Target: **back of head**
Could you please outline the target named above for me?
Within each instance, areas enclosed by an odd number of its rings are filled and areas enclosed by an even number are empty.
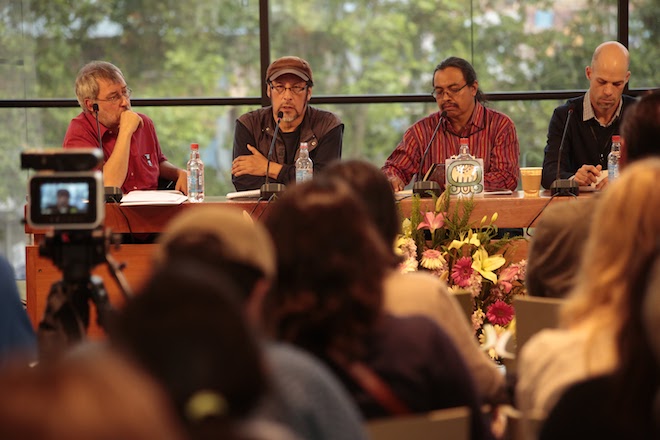
[[[124,77],[120,69],[111,63],[103,61],[92,61],[81,68],[77,76],[75,83],[75,92],[80,105],[85,111],[84,99],[93,99],[97,98],[99,91],[99,87],[98,80],[100,79],[115,83],[125,82]]]
[[[40,365],[32,369],[21,368],[2,372],[0,379],[0,439],[79,440],[96,439],[100,440],[133,439],[138,440],[163,439],[178,440],[184,438],[183,432],[175,417],[169,400],[161,388],[148,376],[132,364],[115,354],[106,350],[87,357],[76,357],[57,364]]]
[[[525,282],[528,294],[533,296],[565,298],[575,285],[580,261],[589,232],[592,213],[598,200],[593,198],[567,203],[550,204],[544,211],[538,222],[533,236],[529,245]]]
[[[656,90],[643,96],[635,103],[626,109],[621,126],[621,131],[624,142],[623,154],[627,163],[653,156],[660,156],[660,90]]]
[[[395,198],[388,180],[381,170],[368,162],[360,160],[343,160],[334,162],[324,169],[323,173],[331,177],[341,179],[351,187],[353,194],[360,198],[373,222],[386,244],[392,246],[399,232],[401,224]]]
[[[581,262],[577,284],[564,310],[565,321],[568,325],[590,318],[599,324],[600,328],[606,328],[616,334],[624,323],[630,319],[629,296],[634,285],[642,276],[655,250],[657,238],[660,234],[660,193],[656,187],[660,177],[660,158],[650,158],[636,162],[625,168],[618,180],[610,185],[602,194],[595,210],[590,232]]]
[[[339,180],[320,177],[311,181],[288,189],[284,196],[272,207],[266,222],[276,245],[278,264],[278,280],[275,291],[269,296],[269,307],[267,311],[274,319],[279,337],[296,343],[315,353],[324,353],[329,346],[339,346],[354,355],[364,333],[370,330],[380,312],[382,297],[382,279],[391,262],[392,254],[379,236],[360,203],[346,184]]]
[[[242,299],[246,300],[252,292],[255,284],[262,279],[270,281],[275,277],[275,251],[269,233],[262,224],[255,222],[244,213],[236,208],[212,206],[201,206],[183,212],[170,222],[158,240],[160,245],[154,257],[156,267],[165,264],[173,258],[185,257],[195,260],[198,264],[223,270],[239,286]]]
[[[212,424],[225,425],[235,420],[244,418],[255,406],[267,389],[267,381],[258,344],[247,323],[231,279],[219,270],[201,266],[190,260],[172,258],[155,272],[140,294],[127,303],[109,332],[113,342],[131,355],[162,383],[175,402],[176,409],[184,422],[193,432]]]

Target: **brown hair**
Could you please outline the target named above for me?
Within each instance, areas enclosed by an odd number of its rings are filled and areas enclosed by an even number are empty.
[[[75,357],[60,363],[28,369],[23,368],[4,371],[0,376],[0,437],[6,440],[15,439],[64,440],[109,440],[120,439],[149,440],[153,439],[176,440],[185,438],[166,395],[154,381],[127,361],[110,351],[101,351]]]
[[[321,357],[331,348],[339,350],[349,357],[361,356],[365,336],[371,331],[381,311],[382,297],[382,282],[385,272],[391,263],[392,254],[379,236],[365,211],[348,186],[339,180],[320,177],[312,181],[288,189],[284,196],[274,204],[266,220],[266,226],[271,232],[275,243],[278,263],[278,281],[273,293],[268,297],[266,314],[272,317],[277,337],[297,344]]]

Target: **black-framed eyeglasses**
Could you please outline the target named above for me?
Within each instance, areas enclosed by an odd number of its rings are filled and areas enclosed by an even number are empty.
[[[467,83],[460,87],[455,87],[457,86],[446,88],[448,89],[437,88],[433,90],[432,95],[434,99],[438,99],[439,97],[443,97],[445,93],[446,94],[450,97],[452,97],[456,95],[468,85]]]
[[[119,101],[124,98],[129,99],[132,94],[132,89],[128,87],[123,91],[122,90],[121,94],[116,94],[112,95],[106,99],[102,99],[96,98],[96,101],[115,103]]]
[[[287,90],[291,91],[293,95],[299,95],[305,91],[308,87],[308,85],[302,86],[297,85],[295,86],[290,87],[286,87],[282,85],[275,85],[272,83],[268,83],[271,88],[271,89],[276,91],[279,95],[283,95]]]

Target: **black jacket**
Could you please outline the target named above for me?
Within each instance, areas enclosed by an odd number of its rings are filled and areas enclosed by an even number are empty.
[[[557,177],[557,166],[558,152],[568,113],[570,107],[573,106],[574,110],[570,120],[562,155],[560,178],[567,179],[574,175],[581,166],[585,164],[597,165],[601,164],[603,169],[607,169],[607,156],[611,147],[611,136],[620,134],[620,123],[626,108],[635,102],[635,98],[623,94],[623,106],[620,116],[608,127],[603,127],[594,119],[583,121],[584,96],[568,100],[565,104],[556,108],[550,121],[548,130],[547,143],[544,152],[542,179],[542,186],[547,189]]]
[[[332,161],[341,158],[343,130],[344,126],[336,115],[330,112],[307,106],[304,118],[297,130],[299,134],[299,142],[307,142],[311,159],[314,165],[315,172],[319,170]],[[236,122],[233,150],[233,158],[243,155],[253,154],[247,149],[247,144],[253,145],[267,158],[276,124],[272,112],[272,107],[268,106],[245,114],[239,117]],[[296,147],[295,157],[288,157],[285,162],[286,148],[280,132],[277,136],[271,161],[284,165],[276,180],[270,182],[287,184],[295,180],[295,161],[298,156],[299,147]],[[265,176],[244,175],[237,177],[232,175],[232,181],[237,191],[259,189],[265,182]]]

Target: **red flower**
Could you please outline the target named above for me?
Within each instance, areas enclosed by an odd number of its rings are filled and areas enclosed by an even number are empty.
[[[510,323],[514,316],[514,308],[510,305],[503,301],[499,300],[494,303],[487,309],[486,316],[489,322],[495,325],[505,326]]]
[[[454,282],[459,286],[464,288],[470,286],[471,277],[473,273],[472,264],[472,259],[469,257],[460,257],[454,264],[452,270],[451,277]]]

